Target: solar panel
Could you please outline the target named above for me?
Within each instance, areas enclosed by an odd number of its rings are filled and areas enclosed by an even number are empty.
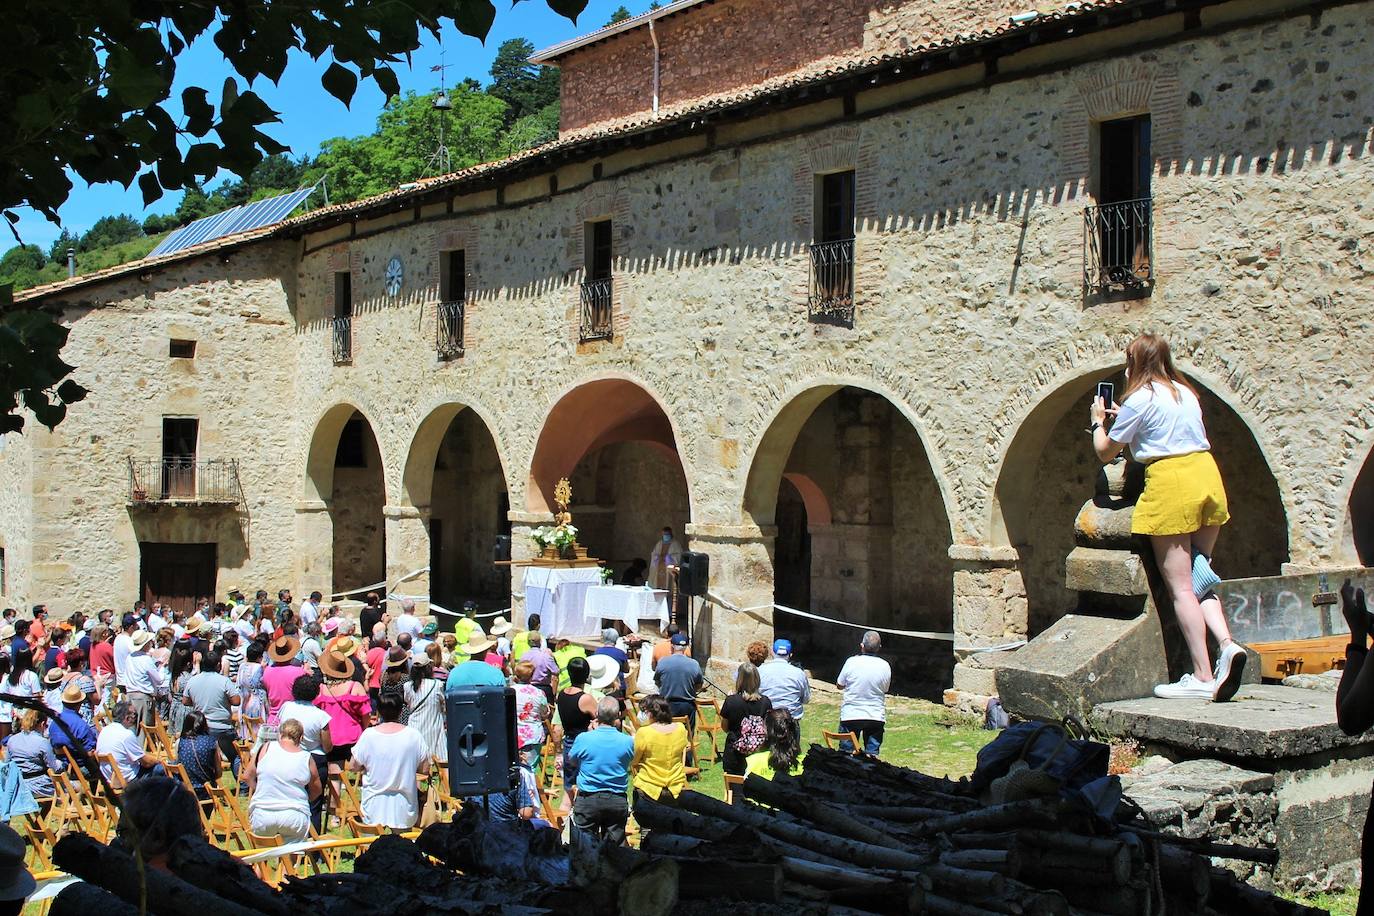
[[[174,253],[216,239],[270,225],[285,219],[314,191],[317,184],[286,194],[238,206],[197,220],[174,231],[149,253],[149,258]]]

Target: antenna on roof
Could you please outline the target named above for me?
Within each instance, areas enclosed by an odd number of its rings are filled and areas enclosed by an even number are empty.
[[[432,101],[432,106],[438,115],[439,123],[439,143],[437,149],[426,164],[422,177],[432,177],[452,172],[451,155],[446,143],[447,124],[452,104],[446,92],[445,81],[446,64],[444,60],[445,53],[441,48],[441,63],[430,68],[430,72],[438,72],[440,76],[440,86],[439,91]]]

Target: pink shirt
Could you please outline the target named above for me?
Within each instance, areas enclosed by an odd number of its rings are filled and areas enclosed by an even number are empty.
[[[262,680],[268,696],[268,707],[266,723],[270,725],[277,725],[279,708],[286,702],[292,699],[292,687],[296,679],[305,674],[304,668],[298,665],[272,665],[262,671]]]
[[[366,693],[345,693],[335,696],[322,689],[314,704],[327,713],[331,718],[330,733],[335,746],[347,745],[356,742],[362,731],[370,713],[371,701]],[[347,689],[345,684],[337,688],[328,688],[342,690]]]

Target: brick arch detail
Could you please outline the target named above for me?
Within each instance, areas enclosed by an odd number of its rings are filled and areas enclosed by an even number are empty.
[[[613,332],[617,340],[623,338],[630,317],[624,308],[628,298],[624,296],[625,286],[633,281],[633,274],[622,266],[628,263],[624,246],[631,236],[630,227],[633,212],[629,195],[621,181],[597,181],[581,191],[575,210],[575,224],[569,229],[565,263],[565,276],[573,281],[570,285],[572,319],[567,328],[571,341],[576,343],[579,335],[581,300],[580,282],[584,279],[586,251],[585,227],[589,220],[608,217],[612,220]]]
[[[740,428],[755,431],[747,455],[741,457],[735,502],[742,524],[756,524],[749,507],[755,500],[754,489],[761,485],[755,478],[755,468],[779,421],[789,422],[783,415],[800,398],[818,389],[852,387],[863,389],[885,398],[913,426],[925,451],[938,487],[954,541],[959,542],[965,526],[959,519],[962,501],[959,483],[951,481],[945,456],[950,446],[949,438],[929,400],[929,390],[918,390],[917,380],[883,364],[863,363],[850,359],[827,359],[801,367],[791,367],[771,376],[759,385],[755,409],[740,423]],[[765,504],[773,497],[765,496]]]
[[[820,174],[851,169],[855,170],[856,224],[875,223],[878,217],[876,172],[877,146],[861,124],[845,124],[815,132],[803,141],[795,160],[793,175],[793,221],[800,234],[808,240],[811,236],[814,211],[815,177]]]
[[[969,518],[981,520],[982,529],[976,534],[984,543],[993,544],[996,538],[992,500],[1014,439],[1041,401],[1063,386],[1090,372],[1117,370],[1124,364],[1123,352],[1136,333],[1123,333],[1062,347],[1035,364],[1021,383],[1015,384],[989,419],[989,428],[997,434],[989,439],[984,454],[985,488],[970,495]],[[1300,466],[1295,443],[1284,437],[1277,446],[1270,430],[1276,423],[1280,412],[1271,402],[1265,386],[1246,365],[1242,357],[1209,350],[1203,337],[1181,337],[1170,341],[1175,362],[1186,375],[1193,376],[1233,410],[1254,439],[1276,481],[1290,529],[1290,549],[1298,540],[1293,534],[1302,524],[1294,514],[1294,491],[1288,468]]]
[[[1079,77],[1072,82],[1076,92],[1066,93],[1060,117],[1061,180],[1085,188],[1090,169],[1090,127],[1092,123],[1149,112],[1151,119],[1151,142],[1156,171],[1182,152],[1182,99],[1180,82],[1175,68],[1137,59],[1116,61],[1081,68]]]

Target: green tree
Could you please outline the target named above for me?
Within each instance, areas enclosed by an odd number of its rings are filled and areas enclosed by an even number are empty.
[[[613,11],[610,18],[603,27],[608,27],[631,18],[632,15],[628,9],[622,5]]]
[[[0,283],[31,286],[49,260],[46,254],[36,245],[18,245],[8,250],[0,258]]]
[[[65,264],[67,260],[67,249],[73,249],[80,250],[80,237],[71,232],[64,227],[49,248],[48,259],[54,262]]]
[[[85,251],[112,246],[141,237],[143,233],[141,224],[133,216],[126,214],[101,217],[81,238],[77,251]],[[65,250],[61,260],[65,261]]]
[[[392,67],[419,48],[425,31],[436,39],[447,22],[465,34],[484,39],[496,15],[492,0],[409,0],[405,3],[359,2],[355,0],[274,0],[270,3],[247,3],[242,0],[141,0],[137,3],[76,0],[55,4],[38,0],[10,0],[5,9],[9,40],[0,62],[0,210],[12,226],[19,221],[16,207],[29,206],[53,219],[73,188],[68,169],[87,183],[138,183],[146,206],[169,191],[214,178],[223,168],[244,178],[265,157],[287,149],[260,129],[280,119],[247,85],[260,76],[279,81],[293,50],[332,60],[320,78],[324,89],[349,104],[361,78],[374,81],[390,99],[400,86]],[[23,429],[20,402],[48,427],[60,421],[68,404],[86,393],[73,382],[58,383],[70,369],[58,356],[67,332],[44,311],[10,308],[0,321],[0,432]],[[180,54],[193,40],[209,37],[234,73],[221,87],[190,86],[181,91],[179,120],[167,108]],[[575,20],[587,0],[545,0],[554,11]],[[10,287],[0,288],[0,308],[10,302]]]
[[[505,123],[508,127],[521,118],[536,113],[559,100],[559,71],[552,67],[541,67],[532,63],[528,59],[535,51],[533,44],[524,38],[508,39],[499,46],[490,71],[493,80],[487,91],[491,95],[502,100],[508,106]]]
[[[500,146],[500,154],[506,156],[556,139],[558,135],[560,112],[560,104],[555,102],[540,110],[516,120],[502,136]]]
[[[433,108],[434,94],[418,95],[412,92],[390,102],[378,118],[376,133],[360,138],[335,138],[324,142],[307,176],[309,180],[316,180],[320,174],[327,174],[331,202],[345,202],[390,190],[434,173],[434,156],[439,147],[441,121],[450,157],[450,167],[456,170],[491,159],[499,153],[505,104],[499,98],[462,84],[447,93],[453,109],[447,112]]]

